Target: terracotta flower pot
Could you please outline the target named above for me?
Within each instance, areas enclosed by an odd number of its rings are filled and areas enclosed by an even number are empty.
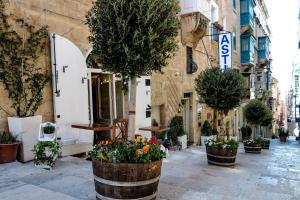
[[[0,164],[5,163],[14,162],[16,159],[17,154],[19,145],[21,143],[14,143],[12,144],[0,144]]]
[[[280,142],[286,143],[285,142],[287,141],[287,137],[284,137],[280,136]]]

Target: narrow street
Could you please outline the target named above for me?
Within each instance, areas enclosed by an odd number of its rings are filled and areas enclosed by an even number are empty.
[[[271,145],[270,150],[265,150],[260,154],[246,154],[243,149],[243,145],[240,144],[237,160],[237,165],[233,168],[227,168],[219,167],[207,164],[205,149],[202,147],[196,147],[181,151],[172,152],[168,158],[164,160],[162,175],[159,187],[159,200],[166,200],[240,200],[300,200],[300,146],[298,142],[291,140],[284,144],[280,144],[277,140],[273,140]],[[91,169],[91,163],[82,159],[71,157],[66,157],[58,160],[55,170],[49,171],[34,167],[32,162],[24,164],[17,162],[0,165],[0,200],[19,200],[23,199],[38,200],[43,199],[56,200],[95,199],[93,176]]]

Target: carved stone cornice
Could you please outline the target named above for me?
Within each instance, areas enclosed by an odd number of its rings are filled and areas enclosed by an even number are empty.
[[[181,16],[181,38],[182,44],[191,43],[194,45],[196,45],[199,41],[201,39],[206,35],[207,29],[209,25],[209,19],[201,13],[199,12],[194,12],[196,13],[192,13],[184,15]]]

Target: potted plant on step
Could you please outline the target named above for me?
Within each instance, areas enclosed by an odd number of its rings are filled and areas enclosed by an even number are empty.
[[[244,147],[245,152],[248,153],[261,153],[262,146],[262,142],[263,142],[261,138],[257,138],[253,139],[249,138],[250,139],[247,139],[243,141]]]
[[[202,71],[195,81],[195,85],[196,91],[199,96],[200,102],[205,103],[211,108],[216,110],[221,115],[220,120],[221,123],[220,132],[217,137],[217,140],[209,141],[206,145],[208,163],[217,165],[222,166],[234,166],[238,145],[236,141],[232,140],[227,141],[225,137],[225,132],[224,119],[228,112],[234,108],[239,106],[244,96],[244,88],[245,82],[243,78],[239,73],[232,69],[222,70],[217,67],[213,67]],[[218,127],[214,127],[215,130]]]
[[[88,152],[92,159],[94,177],[95,187],[97,199],[155,199],[157,194],[157,189],[161,172],[162,160],[166,154],[160,149],[160,145],[152,142],[156,140],[148,140],[140,136],[134,141],[115,140],[111,142],[103,142],[97,146],[96,145],[92,151]]]
[[[5,163],[14,162],[16,159],[18,149],[20,142],[17,141],[16,136],[13,136],[11,133],[7,132],[0,132],[0,164]]]
[[[8,118],[9,131],[14,135],[18,135],[21,144],[18,159],[23,162],[28,161],[33,159],[32,149],[37,140],[40,123],[42,123],[42,116],[35,116],[35,113],[43,102],[43,89],[50,79],[47,71],[43,70],[44,66],[37,66],[39,58],[45,51],[48,40],[48,32],[46,27],[43,27],[37,30],[31,25],[23,19],[17,19],[12,15],[8,15],[4,12],[9,9],[5,7],[3,1],[0,0],[0,33],[1,37],[0,48],[0,80],[7,92],[11,105],[11,110],[6,107]]]
[[[203,143],[204,144],[206,140],[208,140],[212,135],[213,128],[212,127],[208,121],[206,120],[205,120],[203,125],[201,129],[201,143]]]
[[[289,137],[289,131],[287,130],[285,130],[282,128],[279,129],[279,134],[280,142],[285,143],[287,140],[288,135]]]
[[[56,130],[56,128],[54,124],[50,123],[46,123],[42,128],[43,130],[43,134],[44,138],[49,139],[50,139],[54,138],[54,134]]]

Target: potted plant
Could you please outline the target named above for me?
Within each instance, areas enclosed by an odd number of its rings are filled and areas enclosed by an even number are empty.
[[[206,120],[205,120],[203,125],[201,129],[201,143],[203,143],[212,136],[213,129],[209,122]]]
[[[279,134],[280,142],[285,143],[287,140],[288,135],[289,137],[289,131],[287,130],[285,130],[282,128],[279,129]]]
[[[42,127],[43,129],[43,133],[45,138],[50,138],[48,139],[54,138],[54,135],[56,128],[52,123],[47,123]]]
[[[37,166],[39,166],[46,169],[51,169],[55,164],[56,160],[58,156],[59,150],[59,145],[57,141],[40,141],[34,146],[33,150],[34,158],[34,164]]]
[[[17,153],[20,142],[17,141],[16,136],[13,136],[11,133],[7,132],[0,132],[0,164],[4,163],[13,162],[16,160]]]
[[[270,145],[270,139],[262,138],[262,149],[269,149]]]
[[[43,101],[43,89],[50,79],[48,72],[43,70],[43,67],[37,65],[40,55],[44,52],[48,39],[48,32],[46,27],[43,27],[37,30],[29,23],[22,19],[16,19],[15,21],[13,16],[4,14],[6,8],[5,7],[2,0],[0,3],[0,33],[1,37],[0,48],[0,81],[4,86],[7,91],[11,106],[11,110],[6,115],[14,117],[8,117],[9,131],[14,135],[18,135],[21,143],[18,159],[23,162],[28,161],[33,159],[32,149],[37,140],[40,122],[42,124],[42,116],[35,116],[36,112]]]
[[[92,159],[95,187],[97,199],[107,198],[112,199],[155,199],[157,194],[157,189],[161,172],[162,160],[166,155],[160,148],[160,146],[152,139],[148,140],[140,136],[133,141],[115,140],[111,142],[106,141],[101,143],[97,146],[94,146],[93,150],[88,153]]]
[[[257,138],[253,139],[249,138],[250,139],[247,139],[243,141],[244,147],[245,152],[248,153],[261,153],[262,146],[262,142],[263,142],[261,138]]]
[[[208,163],[211,164],[222,166],[234,166],[235,164],[236,157],[238,146],[238,142],[234,140],[230,140],[226,141],[222,140],[217,140],[209,139],[205,141],[207,156]]]
[[[250,126],[244,126],[241,128],[242,138],[244,140],[245,140],[250,138],[252,133],[252,130]]]
[[[186,149],[187,147],[187,135],[184,131],[183,124],[183,120],[182,116],[174,116],[171,120],[171,121],[169,125],[170,128],[167,134],[168,135],[168,139],[170,139],[173,146],[173,150],[175,146],[175,150],[176,149],[175,145],[180,145],[179,147],[182,149]]]
[[[213,132],[217,133],[217,140],[210,145],[207,143],[206,147],[207,158],[209,163],[221,166],[230,166],[234,165],[236,155],[237,151],[237,142],[233,140],[225,141],[225,132],[224,119],[226,114],[235,107],[239,106],[244,96],[244,86],[245,84],[244,79],[239,73],[232,69],[223,70],[217,67],[213,67],[202,71],[195,81],[195,87],[197,92],[199,96],[200,102],[206,103],[209,107],[216,110],[220,115],[220,133],[217,132],[215,127]],[[223,144],[225,148],[220,148]]]

